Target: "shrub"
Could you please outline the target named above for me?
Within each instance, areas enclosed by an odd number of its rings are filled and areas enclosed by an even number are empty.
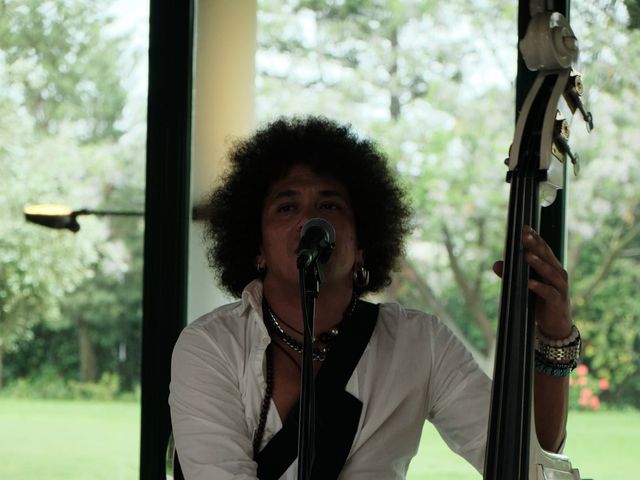
[[[66,380],[53,369],[45,367],[35,375],[13,381],[2,390],[2,396],[16,398],[72,400],[98,400],[102,401],[119,400],[135,401],[140,399],[139,386],[132,392],[120,392],[120,375],[113,373],[104,373],[98,382],[81,382],[73,380]]]
[[[588,366],[584,364],[579,364],[571,375],[570,384],[569,407],[573,409],[584,410],[597,410],[601,408],[601,400],[600,396],[602,392],[609,390],[610,386],[607,378],[597,379],[591,375]]]
[[[118,374],[108,373],[104,373],[98,382],[80,382],[72,380],[68,382],[69,391],[72,399],[80,399],[103,400],[107,401],[117,399],[120,387],[120,382]]]

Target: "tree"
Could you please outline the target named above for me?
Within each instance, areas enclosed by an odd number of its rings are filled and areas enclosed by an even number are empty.
[[[1,118],[2,126],[0,135],[3,147],[0,153],[0,171],[5,184],[0,192],[4,208],[0,214],[0,265],[0,296],[2,303],[0,314],[0,387],[2,383],[2,356],[14,348],[19,340],[31,336],[31,329],[35,324],[45,321],[54,324],[61,320],[60,302],[81,283],[92,276],[92,265],[98,259],[91,243],[97,242],[105,231],[97,226],[89,230],[84,237],[74,236],[68,232],[51,232],[25,223],[21,208],[33,198],[43,198],[51,192],[44,192],[42,179],[59,176],[65,181],[58,183],[57,188],[63,190],[74,173],[60,168],[60,160],[71,153],[67,148],[58,148],[50,142],[38,142],[24,133],[29,131],[27,122],[5,110]],[[47,161],[51,153],[61,153],[58,162]]]
[[[16,95],[21,97],[21,106],[25,108],[34,120],[36,129],[53,134],[59,131],[62,125],[72,124],[77,137],[82,141],[93,142],[107,139],[116,140],[122,133],[117,126],[126,100],[126,93],[122,86],[122,75],[118,70],[119,56],[123,49],[123,38],[104,34],[113,20],[105,14],[110,1],[99,0],[88,3],[75,0],[4,0],[1,5],[2,13],[0,17],[0,46],[9,68],[9,80]]]
[[[408,257],[387,297],[436,312],[474,348],[487,369],[494,341],[495,307],[487,307],[486,299],[497,295],[498,284],[489,272],[490,260],[500,252],[504,220],[498,207],[503,205],[503,164],[510,139],[511,105],[500,98],[512,94],[512,78],[515,74],[515,55],[505,55],[492,44],[509,36],[509,14],[515,18],[515,7],[508,2],[468,10],[461,5],[414,1],[370,2],[287,2],[291,11],[298,13],[298,29],[283,25],[269,14],[259,41],[263,48],[258,65],[263,68],[258,85],[263,88],[263,96],[282,105],[265,107],[266,111],[283,111],[299,103],[338,118],[345,117],[380,142],[408,185],[416,210],[416,232],[412,242],[413,251],[420,249],[427,258]],[[492,79],[460,92],[465,80],[478,76],[478,72],[490,72]],[[490,36],[483,20],[496,16],[494,7],[504,14],[493,21],[504,27]],[[475,43],[449,26],[454,24],[475,29]],[[290,74],[283,86],[286,70],[280,66],[288,63]],[[477,127],[483,123],[487,127],[481,138]],[[462,317],[473,319],[472,323],[461,322]],[[281,1],[272,8],[283,9]],[[292,41],[288,35],[299,35]],[[487,116],[494,120],[487,125]]]
[[[141,206],[144,193],[144,141],[140,136],[141,129],[133,129],[136,139],[122,133],[122,114],[127,97],[123,82],[124,37],[109,31],[112,20],[106,13],[109,1],[85,2],[78,0],[50,1],[26,1],[5,0],[0,5],[0,73],[0,124],[0,163],[3,179],[10,179],[0,193],[3,205],[7,205],[0,222],[3,261],[0,273],[0,296],[2,303],[0,322],[0,355],[20,345],[25,349],[34,325],[44,322],[43,332],[74,326],[78,334],[80,377],[85,380],[94,380],[98,370],[91,367],[91,358],[96,357],[95,344],[103,344],[108,335],[96,336],[96,328],[108,329],[120,324],[139,321],[140,284],[134,287],[131,282],[139,281],[142,262],[131,253],[139,254],[141,247],[140,224],[134,221],[125,227],[94,218],[82,218],[82,231],[78,234],[46,230],[24,222],[21,209],[25,204],[48,202],[68,204],[76,208],[96,208],[115,198],[120,204],[106,204],[109,209],[124,206],[127,210]],[[99,319],[99,324],[84,321],[86,316]],[[124,204],[124,191],[130,203]],[[111,338],[117,345],[122,339]],[[125,314],[125,305],[132,306]]]
[[[499,283],[489,268],[503,248],[507,193],[501,159],[506,158],[514,127],[514,104],[516,7],[512,2],[482,2],[356,1],[275,0],[261,2],[258,63],[258,112],[273,113],[321,113],[355,124],[359,130],[378,139],[408,186],[416,211],[416,230],[409,244],[409,253],[386,297],[435,312],[473,347],[481,364],[490,369],[497,315]],[[585,359],[597,374],[612,380],[613,393],[627,381],[639,385],[637,320],[633,298],[623,305],[611,294],[614,290],[631,292],[636,284],[638,228],[637,161],[637,127],[631,117],[639,98],[634,73],[640,43],[632,20],[623,3],[604,0],[597,2],[572,2],[572,24],[580,39],[587,94],[598,125],[592,137],[571,139],[583,160],[583,174],[571,184],[569,259],[574,317],[585,332]],[[612,351],[630,352],[631,365],[612,374]],[[626,320],[616,325],[616,319],[624,310]]]
[[[583,165],[582,172],[571,187],[569,271],[574,281],[572,294],[573,316],[585,332],[584,359],[597,376],[608,379],[613,386],[608,395],[611,400],[631,399],[636,406],[640,406],[640,318],[636,294],[640,261],[640,252],[637,247],[640,242],[640,196],[637,190],[640,162],[636,154],[640,145],[635,111],[640,105],[640,92],[636,77],[640,47],[640,31],[634,28],[624,9],[618,4],[603,2],[596,8],[588,2],[580,2],[577,16],[585,33],[581,41],[585,54],[589,100],[597,122],[594,135],[587,136],[581,128],[576,133]]]

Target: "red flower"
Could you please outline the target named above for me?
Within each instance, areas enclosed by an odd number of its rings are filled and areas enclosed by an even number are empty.
[[[579,376],[583,376],[587,374],[588,374],[589,370],[587,366],[583,364],[576,366],[576,371]]]

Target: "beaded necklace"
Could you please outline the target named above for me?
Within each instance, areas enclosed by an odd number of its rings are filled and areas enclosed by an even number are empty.
[[[262,402],[258,426],[254,435],[253,444],[253,454],[254,460],[257,459],[265,428],[273,391],[274,373],[272,345],[274,345],[280,348],[296,365],[300,370],[300,367],[292,356],[289,354],[279,345],[274,343],[269,345],[265,351],[266,361],[266,385],[265,394]],[[303,344],[290,336],[285,332],[279,324],[279,321],[297,333],[302,335],[302,333],[276,317],[265,299],[263,299],[263,315],[267,328],[282,340],[286,346],[298,353],[302,353],[303,348]],[[339,324],[327,332],[320,333],[317,338],[313,339],[314,343],[319,340],[323,343],[327,343],[336,338],[339,333]],[[330,348],[328,344],[321,348],[314,348],[313,353],[313,359],[323,363]],[[357,303],[357,297],[354,295],[349,306],[346,310],[340,323],[353,314]]]
[[[253,441],[253,454],[254,460],[256,460],[264,434],[268,412],[273,391],[273,360],[272,347],[270,344],[267,348],[265,353],[266,357],[266,388],[264,397],[262,402],[258,426]]]

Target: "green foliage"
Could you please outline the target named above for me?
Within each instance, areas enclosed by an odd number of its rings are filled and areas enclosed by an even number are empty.
[[[4,208],[0,214],[0,252],[2,266],[0,270],[0,296],[3,300],[0,315],[0,350],[10,350],[17,339],[26,334],[35,323],[42,321],[58,322],[61,318],[59,301],[76,288],[80,284],[93,276],[92,266],[98,259],[93,244],[106,237],[106,231],[102,225],[95,223],[82,238],[65,231],[49,231],[24,222],[22,207],[39,199],[45,201],[52,198],[51,192],[59,199],[71,194],[69,181],[74,175],[71,159],[81,157],[81,153],[62,146],[59,141],[43,138],[38,143],[33,136],[25,135],[4,142],[5,149],[0,152],[0,170],[4,179],[12,179],[0,193]],[[45,183],[41,181],[48,176],[50,180]],[[44,162],[49,155],[54,156]]]
[[[640,145],[635,111],[640,107],[640,90],[636,80],[640,50],[640,33],[637,29],[627,30],[627,18],[619,8],[608,8],[606,3],[572,2],[572,19],[581,33],[582,57],[586,63],[584,67],[588,103],[596,120],[596,128],[592,135],[585,135],[583,127],[573,130],[574,142],[582,160],[582,174],[573,181],[569,191],[569,273],[573,280],[572,289],[573,318],[583,331],[585,363],[596,377],[610,381],[611,389],[601,396],[605,402],[640,405],[637,394],[640,380],[640,308],[637,292],[640,251],[640,196],[636,187],[640,179],[640,161],[637,155]]]
[[[263,0],[259,5],[257,111],[260,122],[279,114],[321,113],[353,124],[359,131],[378,140],[408,188],[415,210],[416,229],[408,245],[408,260],[404,262],[385,298],[434,312],[454,327],[487,359],[493,349],[500,283],[491,271],[491,263],[502,256],[507,198],[503,160],[512,141],[517,19],[515,2],[472,2]],[[637,293],[640,250],[639,140],[636,113],[640,108],[637,74],[640,55],[640,32],[635,27],[637,2],[583,1],[571,1],[571,22],[580,42],[582,71],[586,88],[585,101],[594,114],[596,127],[592,135],[586,135],[580,118],[575,119],[570,142],[582,159],[582,173],[569,187],[569,233],[568,268],[572,282],[573,316],[583,332],[586,364],[596,378],[609,380],[611,388],[601,396],[605,402],[627,402],[640,387],[639,337],[640,323]]]
[[[77,328],[75,324],[64,327],[41,323],[34,326],[30,336],[19,341],[14,350],[5,355],[5,378],[12,380],[43,376],[46,372],[55,369],[56,375],[66,382],[80,380],[81,364]],[[103,318],[104,324],[91,324],[89,334],[95,350],[96,364],[95,378],[98,379],[106,373],[118,373],[120,380],[120,388],[122,392],[134,392],[140,378],[140,348],[141,344],[140,331],[139,312],[131,312],[131,315],[113,318],[105,314]],[[134,286],[131,296],[139,296],[138,284]],[[88,311],[94,311],[93,307],[89,304]],[[115,288],[114,296],[121,290]]]
[[[619,387],[616,392],[611,392],[616,395],[610,402],[620,405],[629,405],[634,407],[640,409],[640,375],[637,373],[640,368],[636,365],[636,369],[633,375],[629,376]],[[637,342],[634,346],[634,350],[637,352],[640,348],[640,342]]]
[[[636,263],[627,259],[621,259],[616,262],[610,273],[600,284],[596,292],[587,299],[578,298],[575,310],[576,321],[582,325],[585,338],[584,355],[590,361],[591,367],[610,380],[617,386],[637,368],[639,351],[633,349],[638,337],[637,329],[639,321],[640,301],[637,295],[637,287],[640,283],[640,272]],[[586,253],[583,257],[587,264],[588,258]]]
[[[69,391],[63,378],[51,367],[44,368],[35,375],[30,378],[23,378],[12,382],[2,390],[2,395],[7,397],[22,398],[33,398],[54,399],[69,398]]]
[[[13,350],[6,353],[4,359],[5,365],[4,370],[5,378],[11,380],[28,377],[36,377],[45,376],[52,373],[65,380],[78,379],[79,365],[79,358],[76,338],[77,336],[73,328],[62,328],[41,321],[32,328],[30,335],[19,340]]]
[[[71,398],[78,399],[91,399],[95,400],[108,401],[116,399],[120,390],[120,382],[117,374],[104,373],[97,383],[88,382],[82,382],[70,381],[68,385],[71,394]]]
[[[53,360],[66,385],[74,378],[96,380],[106,372],[119,372],[124,390],[133,390],[139,376],[139,341],[143,227],[140,219],[108,220],[81,216],[81,232],[56,231],[26,223],[21,209],[31,203],[61,203],[75,208],[142,210],[144,194],[144,127],[141,102],[126,103],[134,114],[126,135],[121,131],[125,101],[123,59],[129,58],[122,35],[115,35],[108,12],[110,1],[86,2],[78,0],[50,1],[7,1],[2,2],[0,20],[0,177],[2,181],[0,223],[0,388],[3,380],[3,357],[18,362],[4,366],[9,380],[31,375],[45,375],[32,359]]]
[[[495,43],[510,42],[516,6],[509,2],[467,8],[461,4],[415,1],[317,2],[316,1],[262,1],[260,13],[257,96],[260,121],[276,112],[285,114],[320,113],[354,124],[360,131],[378,140],[408,187],[416,213],[416,230],[410,246],[410,263],[403,266],[386,298],[443,314],[467,332],[474,345],[486,353],[492,350],[495,301],[483,310],[480,299],[495,298],[497,284],[489,266],[502,249],[504,214],[503,160],[511,140],[512,106],[503,99],[513,97],[512,79],[515,74],[515,50],[505,54],[495,48]],[[450,27],[453,23],[475,31],[474,41]],[[478,72],[490,72],[490,81],[477,83]],[[488,17],[494,26],[490,37],[484,26]],[[466,282],[467,297],[461,297],[459,281]],[[448,260],[449,254],[456,260],[458,269],[454,273]],[[464,87],[475,82],[476,88]]]
[[[625,0],[625,4],[627,8],[629,16],[629,23],[628,25],[629,29],[640,29],[640,1],[636,0]]]
[[[98,382],[81,382],[73,380],[66,380],[56,372],[53,367],[44,367],[39,370],[37,374],[24,378],[20,378],[8,384],[2,391],[2,396],[6,398],[13,398],[59,400],[84,400],[107,401],[122,399],[131,399],[136,393],[121,394],[120,378],[117,374],[109,373],[103,374]]]
[[[2,14],[0,18],[0,45],[14,94],[21,97],[21,102],[34,120],[38,129],[52,134],[60,131],[65,122],[72,122],[78,135],[82,140],[94,142],[103,139],[116,139],[121,135],[117,123],[125,104],[126,94],[121,81],[124,72],[119,71],[119,54],[123,47],[121,38],[104,35],[112,20],[104,14],[108,3],[104,0],[89,2],[74,0],[27,0],[4,0],[2,4]]]

